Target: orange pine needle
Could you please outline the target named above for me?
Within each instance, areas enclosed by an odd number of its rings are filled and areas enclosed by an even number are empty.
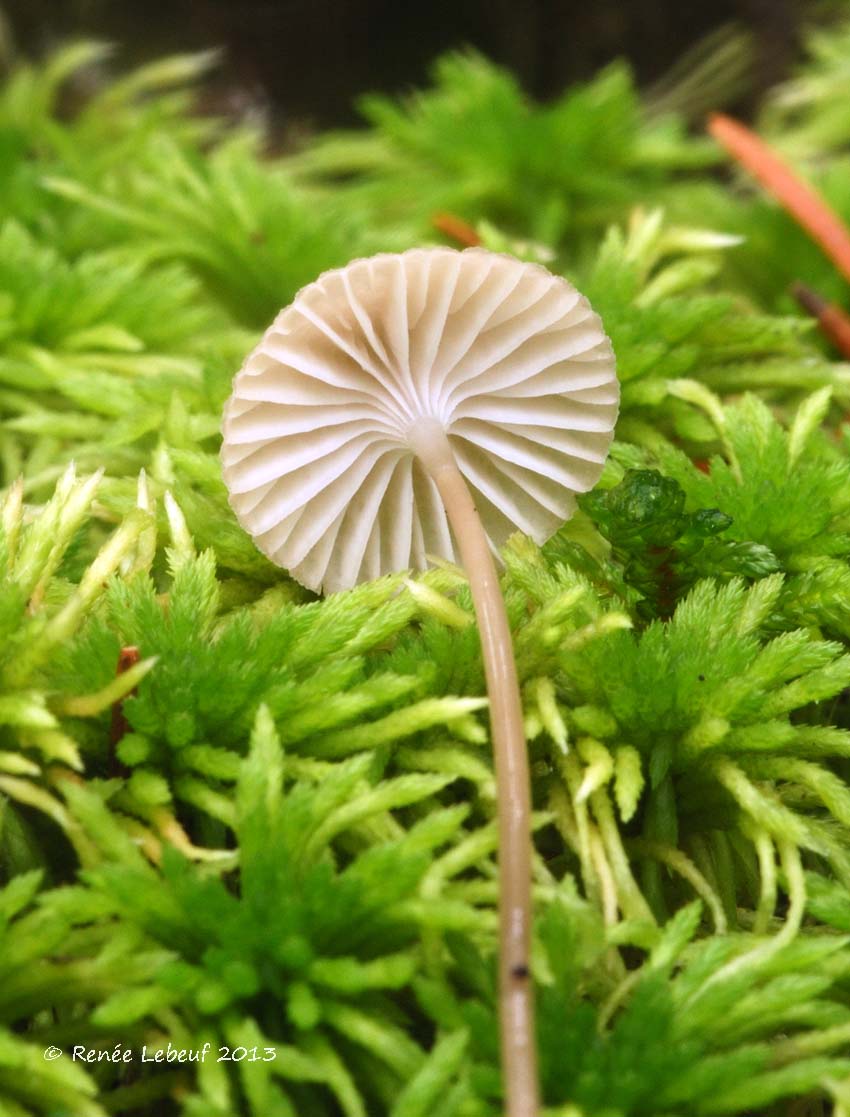
[[[435,214],[432,218],[432,223],[435,228],[449,238],[467,247],[473,247],[481,245],[481,238],[472,226],[455,215],[450,213],[443,212]]]
[[[817,191],[798,177],[772,149],[751,130],[725,114],[715,113],[709,117],[708,132],[730,155],[750,172],[823,250],[843,276],[850,282],[850,231]]]

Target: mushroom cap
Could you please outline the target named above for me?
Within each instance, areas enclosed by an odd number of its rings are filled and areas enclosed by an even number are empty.
[[[428,554],[454,561],[456,549],[436,486],[414,452],[409,435],[419,420],[435,420],[446,433],[492,545],[498,548],[517,529],[542,543],[574,512],[575,494],[591,489],[599,478],[612,438],[620,399],[613,351],[599,318],[574,286],[540,266],[482,249],[427,248],[357,260],[320,276],[282,310],[237,374],[224,412],[222,462],[230,502],[239,521],[267,556],[312,590],[337,591],[389,572],[425,568]]]

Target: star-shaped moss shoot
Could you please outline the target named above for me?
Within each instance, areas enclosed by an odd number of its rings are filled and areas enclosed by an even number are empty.
[[[322,275],[281,312],[236,377],[224,418],[223,468],[233,510],[262,551],[305,585],[317,591],[337,591],[389,572],[425,567],[430,555],[461,562],[468,576],[479,624],[489,700],[498,794],[500,890],[500,1017],[507,1116],[530,1117],[539,1110],[529,953],[531,922],[530,782],[520,696],[508,622],[493,557],[500,545],[517,529],[542,543],[572,514],[577,493],[588,491],[599,478],[613,434],[619,396],[612,347],[588,302],[567,282],[536,266],[484,250],[435,248],[363,259]]]

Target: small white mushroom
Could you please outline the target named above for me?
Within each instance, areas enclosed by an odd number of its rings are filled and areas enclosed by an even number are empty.
[[[481,249],[436,248],[359,260],[319,278],[282,311],[238,374],[224,418],[224,474],[236,516],[267,556],[311,589],[333,592],[390,571],[426,568],[428,555],[456,558],[445,510],[417,452],[444,432],[492,542],[497,548],[516,529],[542,543],[573,513],[574,495],[594,486],[606,456],[617,411],[618,390],[611,347],[591,306],[571,285],[539,267]]]
[[[529,973],[531,905],[530,781],[520,699],[510,633],[492,553],[517,529],[542,543],[573,513],[576,493],[589,490],[599,478],[613,434],[620,396],[611,345],[589,303],[568,282],[535,265],[481,249],[433,248],[354,261],[306,286],[274,322],[236,377],[224,418],[223,468],[232,508],[263,552],[313,590],[336,591],[392,571],[426,568],[428,555],[461,560],[468,575],[479,624],[489,697],[498,795],[500,854],[500,1013],[507,1117],[531,1117],[539,1112],[532,995]]]

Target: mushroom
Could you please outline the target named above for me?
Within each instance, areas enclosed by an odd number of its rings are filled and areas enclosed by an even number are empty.
[[[598,480],[611,442],[620,398],[612,349],[596,313],[572,285],[541,267],[478,248],[428,248],[358,260],[311,283],[280,313],[237,375],[224,414],[223,473],[235,515],[263,552],[313,591],[338,591],[389,572],[426,568],[428,555],[461,562],[468,577],[479,627],[488,693],[498,795],[500,948],[499,979],[501,1046],[507,1117],[530,1117],[539,1110],[530,961],[532,844],[529,764],[511,635],[494,557],[509,535],[519,529],[541,544],[574,512],[575,494],[589,490]]]

